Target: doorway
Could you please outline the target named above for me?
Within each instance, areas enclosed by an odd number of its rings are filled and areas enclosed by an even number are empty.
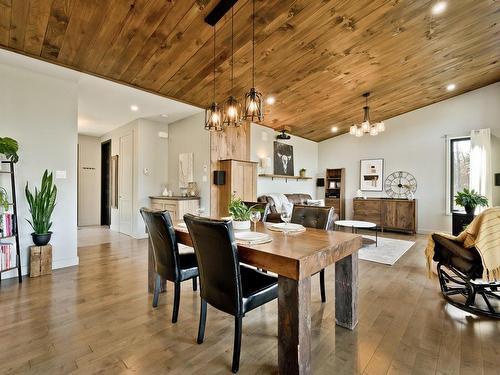
[[[111,140],[102,143],[101,146],[101,220],[100,218],[101,225],[107,226],[111,226],[111,218],[110,195],[110,188],[111,184],[110,173],[111,149]]]

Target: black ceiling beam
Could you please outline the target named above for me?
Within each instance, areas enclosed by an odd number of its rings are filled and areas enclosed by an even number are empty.
[[[226,14],[237,1],[238,0],[221,0],[214,8],[205,18],[204,21],[208,24],[212,26],[215,26],[218,21]]]

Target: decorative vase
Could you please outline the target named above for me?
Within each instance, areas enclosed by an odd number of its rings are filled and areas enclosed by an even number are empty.
[[[50,230],[48,233],[42,234],[31,233],[32,239],[33,239],[33,243],[37,246],[43,246],[47,245],[50,241],[52,233]]]
[[[470,215],[474,215],[475,209],[477,207],[469,206],[465,206],[464,208],[467,214]]]
[[[233,229],[238,230],[245,230],[250,229],[251,224],[250,220],[243,221],[239,221],[233,220]]]

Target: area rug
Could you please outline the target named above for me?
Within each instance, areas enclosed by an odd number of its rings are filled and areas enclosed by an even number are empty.
[[[375,242],[371,243],[364,243],[362,248],[359,250],[358,255],[359,259],[360,259],[393,266],[403,254],[404,255],[415,243],[414,241],[409,241],[378,237],[378,247],[375,246]],[[363,238],[375,241],[375,236],[363,236]]]

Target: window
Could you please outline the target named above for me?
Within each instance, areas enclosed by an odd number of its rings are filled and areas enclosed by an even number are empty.
[[[451,138],[450,141],[449,151],[450,169],[450,206],[451,211],[458,210],[463,210],[463,208],[455,204],[454,196],[455,196],[457,192],[470,187],[470,164],[471,144],[470,137],[462,137],[458,138]]]

